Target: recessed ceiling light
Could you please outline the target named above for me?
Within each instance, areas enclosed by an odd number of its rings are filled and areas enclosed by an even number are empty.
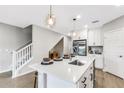
[[[76,36],[76,33],[74,31],[72,35],[75,36]]]
[[[76,18],[79,19],[81,18],[81,15],[77,15]]]
[[[68,36],[71,36],[71,33],[68,33]]]
[[[83,26],[86,28],[88,28],[88,25]]]

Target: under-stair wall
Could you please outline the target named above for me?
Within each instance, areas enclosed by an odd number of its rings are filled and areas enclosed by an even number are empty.
[[[71,39],[66,36],[56,32],[52,31],[48,30],[50,29],[42,28],[38,26],[33,25],[32,32],[33,32],[32,34],[33,38],[32,36],[33,48],[33,59],[34,57],[33,61],[34,63],[37,62],[41,62],[41,61],[43,57],[47,57],[49,56],[49,52],[58,42],[59,41],[60,41],[63,37],[65,41],[66,40],[66,42],[64,41],[66,43],[63,43],[65,44],[63,45],[68,47],[63,47],[67,49],[64,49],[64,53],[67,52],[65,53],[69,52],[69,48],[68,45],[65,45],[66,44],[69,44],[69,40]]]
[[[58,57],[62,57],[63,55],[64,41],[64,38],[63,38],[58,42],[57,43],[50,51],[49,49],[49,58],[53,59],[54,58]]]

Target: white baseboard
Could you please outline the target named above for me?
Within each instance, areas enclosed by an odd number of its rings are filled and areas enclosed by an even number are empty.
[[[12,70],[10,67],[9,69],[8,69],[1,71],[0,72],[1,73],[3,73],[8,72]]]
[[[107,70],[105,69],[103,69],[103,72],[107,72]]]
[[[19,74],[14,77],[12,77],[12,79],[25,75],[35,71],[36,70],[32,70],[25,72],[21,74]]]

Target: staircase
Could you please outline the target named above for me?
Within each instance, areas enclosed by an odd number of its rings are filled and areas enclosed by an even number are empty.
[[[36,54],[32,55],[32,42],[29,43],[27,44],[29,45],[24,45],[24,46],[19,48],[15,51],[13,51],[13,55],[11,56],[13,56],[12,65],[12,78],[15,78],[22,75],[32,72],[32,69],[28,66],[33,63],[31,62],[33,58],[33,55],[35,59],[37,59],[34,55]],[[63,36],[59,38],[59,39],[55,41],[54,40],[55,44],[52,44],[53,45],[49,48],[46,49],[49,51],[56,46],[57,43],[58,44],[64,37]],[[42,54],[45,55],[45,54],[48,55],[48,52],[47,51]]]
[[[16,50],[17,51],[13,51],[13,53],[12,58],[13,56],[12,65],[12,78],[15,78],[17,75],[19,70],[23,68],[24,66],[30,62],[31,62],[32,58],[33,60],[32,53],[32,43],[30,42],[29,44]]]

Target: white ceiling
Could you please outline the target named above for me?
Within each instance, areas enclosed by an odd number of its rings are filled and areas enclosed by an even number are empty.
[[[65,33],[67,33],[73,30],[73,24],[72,19],[78,15],[79,14],[81,15],[81,19],[77,21],[77,23],[76,28],[79,30],[83,29],[86,24],[90,27],[88,28],[93,28],[98,27],[114,19],[123,15],[124,15],[124,6],[120,6],[104,5],[58,5],[54,5],[53,8],[53,14],[55,14],[56,18],[56,24],[54,28],[53,29],[58,32]],[[9,5],[3,6],[1,4],[0,9],[0,22],[1,22],[17,26],[21,27],[25,27],[31,24],[40,25],[38,26],[46,27],[45,21],[46,19],[46,17],[49,11],[49,6],[47,5],[32,5],[18,6],[20,5],[12,6],[7,6]],[[90,22],[95,20],[100,20],[100,22],[95,24],[93,24]]]

